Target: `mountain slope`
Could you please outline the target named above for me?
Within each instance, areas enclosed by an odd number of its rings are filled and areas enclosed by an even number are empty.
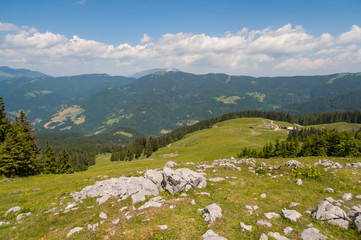
[[[22,77],[27,78],[48,77],[50,76],[37,71],[33,71],[26,69],[13,69],[6,66],[0,66],[0,81],[5,80],[3,79],[20,78]]]
[[[181,72],[159,72],[138,79],[125,86],[105,89],[82,99],[74,101],[42,118],[43,122],[35,127],[41,131],[57,131],[62,130],[75,131],[87,134],[107,131],[113,128],[121,126],[134,128],[148,135],[158,135],[176,127],[192,124],[198,121],[220,115],[229,112],[249,109],[266,110],[276,110],[289,103],[302,103],[322,97],[335,96],[356,89],[361,89],[361,74],[338,74],[318,76],[275,77],[269,78],[265,77],[257,78],[245,76],[231,76],[223,74],[214,74],[198,75]],[[64,117],[69,111],[74,112],[72,116]]]

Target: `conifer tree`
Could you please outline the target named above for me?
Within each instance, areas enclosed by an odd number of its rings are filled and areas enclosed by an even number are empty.
[[[57,172],[58,160],[56,157],[55,152],[52,146],[50,145],[48,139],[45,144],[46,144],[45,155],[44,164],[43,169],[45,174],[51,174],[49,173],[56,174]]]
[[[8,128],[10,127],[9,120],[6,115],[5,110],[5,105],[3,101],[3,97],[0,97],[0,145],[5,139],[5,135]]]
[[[59,158],[58,169],[58,173],[65,173],[70,174],[68,173],[73,173],[74,171],[70,163],[70,160],[68,152],[63,148],[61,154]]]

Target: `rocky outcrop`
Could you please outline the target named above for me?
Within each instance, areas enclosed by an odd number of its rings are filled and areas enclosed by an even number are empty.
[[[355,224],[359,233],[361,233],[361,204],[359,204],[354,206],[347,212],[347,216],[354,221]]]
[[[151,180],[156,186],[161,187],[161,184],[163,180],[163,176],[161,171],[152,170],[148,170],[144,173],[144,177],[147,179]]]

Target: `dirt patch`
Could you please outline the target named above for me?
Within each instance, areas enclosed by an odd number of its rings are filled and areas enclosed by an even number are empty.
[[[178,153],[172,153],[168,154],[164,154],[163,157],[164,158],[171,158],[175,157],[179,155]]]

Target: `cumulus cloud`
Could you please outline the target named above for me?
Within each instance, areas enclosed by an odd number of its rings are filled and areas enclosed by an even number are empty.
[[[210,36],[206,34],[178,33],[173,34],[167,33],[155,41],[145,33],[139,44],[133,45],[126,43],[114,45],[82,38],[75,35],[70,39],[61,34],[49,32],[42,33],[33,28],[23,27],[18,27],[10,23],[0,23],[0,30],[6,33],[0,40],[0,65],[11,65],[11,63],[18,63],[18,67],[38,66],[37,69],[45,68],[51,71],[58,69],[71,73],[80,73],[94,71],[106,72],[116,74],[128,74],[133,73],[132,69],[143,69],[159,67],[173,67],[192,72],[223,72],[236,74],[267,75],[273,74],[278,75],[290,73],[318,73],[320,69],[325,72],[358,71],[361,55],[361,28],[355,25],[349,31],[336,36],[327,33],[317,36],[310,35],[300,26],[293,27],[289,23],[278,29],[268,28],[260,30],[251,30],[244,28],[235,34],[227,32],[222,36]],[[48,72],[52,74],[65,74]]]

